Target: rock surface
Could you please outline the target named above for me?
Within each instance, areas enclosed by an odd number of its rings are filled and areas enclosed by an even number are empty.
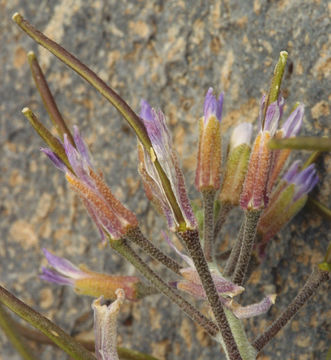
[[[62,113],[70,126],[78,124],[88,143],[97,163],[116,195],[137,213],[146,234],[157,243],[161,243],[160,230],[164,223],[156,217],[153,209],[146,201],[136,170],[136,137],[117,112],[90,86],[51,55],[32,42],[11,20],[12,13],[18,11],[36,26],[87,64],[107,82],[138,112],[141,97],[165,112],[180,156],[188,185],[193,181],[197,136],[197,120],[201,116],[204,96],[209,86],[225,93],[225,114],[222,126],[226,136],[230,127],[243,120],[256,123],[259,100],[263,91],[267,90],[273,66],[281,50],[288,50],[290,59],[283,86],[289,109],[296,100],[306,105],[303,134],[330,136],[331,64],[330,23],[331,7],[326,0],[238,1],[233,0],[215,1],[129,1],[73,0],[45,1],[1,0],[0,5],[0,110],[1,171],[0,204],[1,216],[0,283],[72,334],[91,329],[91,299],[74,294],[71,289],[58,287],[42,282],[38,277],[41,265],[46,265],[41,250],[42,246],[77,263],[86,263],[92,270],[134,275],[134,270],[108,249],[101,248],[97,232],[76,196],[70,191],[62,174],[56,171],[38,149],[43,144],[20,113],[23,106],[29,106],[47,123],[47,116],[32,80],[26,57],[27,51],[35,50]],[[252,276],[243,302],[248,303],[273,289],[279,294],[276,304],[268,314],[247,323],[254,339],[295,295],[315,264],[320,262],[330,240],[330,223],[307,206],[274,241],[265,264]],[[135,304],[126,304],[120,318],[119,341],[121,345],[149,353],[161,359],[220,359],[219,347],[163,297],[154,296]],[[294,320],[261,354],[260,359],[324,359],[331,342],[331,309],[328,294],[330,286],[324,285],[313,299]],[[328,153],[318,163],[321,180],[313,195],[331,208],[331,159]],[[229,218],[220,250],[227,249],[230,239],[234,238],[240,223],[240,212],[234,212]],[[0,332],[0,360],[19,359],[4,335]],[[51,346],[38,349],[40,359],[64,359],[65,355]],[[190,184],[192,199],[199,196]],[[89,313],[88,320],[79,321],[84,313]]]

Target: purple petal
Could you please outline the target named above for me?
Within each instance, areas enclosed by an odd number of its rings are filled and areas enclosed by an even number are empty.
[[[221,93],[218,100],[216,100],[216,98],[213,94],[213,88],[210,87],[207,92],[205,99],[204,106],[204,118],[205,122],[207,121],[210,116],[216,116],[216,118],[220,121],[221,121],[222,111],[223,105],[224,93]]]
[[[284,180],[289,183],[293,182],[293,181],[297,174],[302,162],[299,160],[297,160],[293,162],[285,174],[284,173],[283,180]]]
[[[240,319],[253,317],[256,316],[266,313],[275,302],[276,295],[267,295],[261,302],[253,304],[246,306],[241,306],[238,304],[230,304],[229,308],[231,309],[236,317]]]
[[[57,169],[58,169],[64,172],[67,172],[68,170],[66,166],[63,162],[53,151],[48,148],[40,148],[40,151],[44,153],[50,159]]]
[[[264,126],[263,130],[268,131],[273,135],[276,131],[278,126],[279,118],[280,120],[281,109],[280,109],[278,101],[275,101],[268,106],[266,114]]]
[[[232,297],[240,294],[245,290],[244,287],[235,284],[228,280],[227,280],[220,275],[216,274],[212,274],[212,277],[214,281],[217,290],[219,294],[222,294],[227,295]]]
[[[148,102],[146,100],[142,99],[140,103],[141,107],[140,116],[144,121],[153,121],[153,117],[152,108]]]
[[[47,260],[50,265],[61,274],[62,274],[73,279],[80,279],[86,277],[86,274],[77,267],[72,264],[71,262],[66,259],[57,256],[47,251],[48,250],[44,248],[42,249]]]
[[[61,285],[66,285],[73,286],[74,284],[74,280],[66,277],[60,274],[54,270],[43,267],[42,268],[42,275],[40,275],[40,278],[49,282],[52,282]]]
[[[85,142],[81,136],[79,132],[79,130],[77,126],[75,126],[73,127],[74,133],[74,140],[78,151],[87,164],[92,167],[91,158],[89,152],[89,151]]]
[[[286,138],[293,137],[297,135],[301,128],[303,119],[304,112],[304,108],[303,104],[301,104],[293,111],[285,122],[282,128],[284,132],[284,133],[283,137]]]
[[[293,201],[297,201],[298,199],[304,195],[309,193],[312,190],[319,180],[319,179],[316,173],[315,164],[311,164],[311,165],[301,172],[293,182],[295,183],[296,187],[296,192],[293,198]]]

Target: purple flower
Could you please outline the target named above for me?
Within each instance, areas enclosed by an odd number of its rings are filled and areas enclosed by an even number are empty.
[[[80,135],[77,127],[74,127],[74,134],[75,148],[70,142],[66,134],[64,136],[64,148],[71,170],[60,160],[58,156],[48,149],[41,149],[49,158],[57,168],[64,172],[68,181],[74,190],[78,193],[87,209],[92,219],[96,224],[104,241],[104,231],[113,239],[120,239],[129,229],[138,225],[135,215],[121,204],[114,196],[104,181],[101,172],[97,173],[93,168],[91,157],[84,141]]]
[[[216,98],[213,94],[213,89],[209,88],[205,98],[204,109],[204,115],[199,122],[199,140],[198,155],[195,182],[196,187],[199,191],[210,190],[218,190],[220,186],[221,166],[221,133],[220,126],[223,102],[223,92],[217,101]]]
[[[220,122],[221,120],[223,104],[224,97],[224,93],[220,94],[218,99],[217,100],[213,93],[213,88],[210,87],[207,92],[205,99],[204,106],[204,123],[208,122],[209,118],[213,116]]]
[[[96,297],[103,296],[107,299],[113,300],[117,298],[115,293],[118,288],[122,288],[125,292],[126,297],[128,300],[135,301],[140,298],[144,294],[139,290],[143,290],[143,285],[138,277],[132,276],[111,275],[94,272],[83,266],[79,268],[74,265],[68,260],[57,256],[44,249],[43,250],[44,254],[51,268],[42,267],[42,272],[41,279],[60,285],[67,285],[73,287],[75,291],[80,294]]]
[[[268,206],[262,213],[258,226],[258,232],[262,239],[258,246],[259,250],[258,251],[260,257],[264,257],[264,251],[268,241],[299,212],[306,202],[308,193],[312,190],[317,183],[318,179],[315,164],[312,164],[302,171],[300,170],[301,162],[296,160],[289,168],[278,185],[272,193],[270,199]]]
[[[177,156],[173,148],[171,138],[165,122],[165,118],[163,114],[160,110],[154,110],[144,99],[141,103],[142,109],[140,114],[142,118],[153,147],[147,152],[145,148],[140,144],[138,146],[139,172],[142,178],[147,195],[166,218],[170,229],[175,232],[182,225],[177,222],[174,209],[168,199],[158,172],[155,166],[155,159],[157,158],[169,181],[170,186],[185,221],[186,228],[195,229],[197,225],[187,194],[183,175],[178,162]]]

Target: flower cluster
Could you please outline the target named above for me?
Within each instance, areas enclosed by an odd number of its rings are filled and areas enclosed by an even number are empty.
[[[184,267],[163,252],[144,236],[135,214],[124,206],[113,194],[105,182],[102,173],[94,169],[92,158],[77,128],[71,133],[58,111],[41,69],[33,53],[28,56],[35,81],[52,119],[58,129],[61,140],[54,137],[27,107],[22,111],[49,147],[41,149],[65,176],[72,189],[79,195],[105,243],[106,237],[113,250],[130,262],[152,286],[147,286],[136,276],[107,275],[94,272],[83,266],[77,267],[67,260],[56,256],[44,249],[44,253],[50,266],[42,269],[41,278],[53,283],[71,286],[77,293],[99,298],[93,302],[95,334],[95,351],[97,359],[119,359],[116,341],[116,326],[117,316],[124,299],[134,301],[151,294],[162,293],[202,327],[214,340],[219,342],[230,360],[254,360],[259,352],[295,314],[321,284],[330,278],[330,247],[323,263],[309,278],[306,284],[283,314],[252,343],[247,336],[241,319],[266,313],[275,302],[276,294],[269,294],[260,301],[246,306],[240,305],[234,298],[244,292],[246,281],[255,265],[251,258],[254,250],[259,260],[263,259],[268,242],[305,204],[308,194],[318,182],[315,164],[302,165],[298,160],[286,169],[291,150],[287,149],[271,150],[270,141],[294,138],[299,133],[304,115],[303,104],[296,104],[287,119],[280,125],[285,102],[279,91],[288,53],[280,53],[268,94],[262,98],[259,114],[259,130],[252,144],[253,126],[247,123],[237,125],[232,134],[222,168],[222,152],[221,125],[224,95],[215,96],[212,88],[208,88],[199,124],[199,140],[195,184],[203,199],[202,209],[195,214],[191,206],[180,166],[163,113],[142,100],[139,117],[123,99],[75,57],[38,31],[17,13],[13,18],[20,27],[87,80],[115,106],[135,131],[138,138],[138,169],[147,196],[166,220],[168,228],[183,245],[188,255],[178,250],[165,234],[168,245],[187,263]],[[244,213],[244,218],[225,265],[221,267],[216,261],[215,242],[229,211],[239,205]],[[78,358],[91,359],[91,354],[68,336],[61,343],[61,336],[55,332],[61,346],[70,354],[79,354]],[[136,244],[148,255],[167,267],[176,278],[160,277],[135,248]],[[208,316],[204,315],[197,306],[190,303],[182,296],[181,292],[208,304]],[[103,298],[114,301],[111,305],[102,304]],[[43,331],[54,339],[48,328]]]

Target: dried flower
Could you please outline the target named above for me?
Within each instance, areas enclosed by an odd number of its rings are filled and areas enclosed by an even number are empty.
[[[209,88],[205,98],[204,107],[204,115],[199,122],[199,139],[198,158],[195,181],[196,188],[200,191],[213,189],[218,190],[220,186],[221,158],[221,139],[220,126],[222,111],[224,94],[222,92],[218,99],[213,95],[213,89]]]
[[[93,302],[92,307],[94,314],[94,321],[95,343],[95,350],[96,356],[98,360],[119,360],[117,349],[117,318],[120,308],[124,301],[125,295],[123,289],[117,289],[116,292],[117,299],[112,303],[109,306],[105,305],[101,305],[102,297],[99,298]]]

